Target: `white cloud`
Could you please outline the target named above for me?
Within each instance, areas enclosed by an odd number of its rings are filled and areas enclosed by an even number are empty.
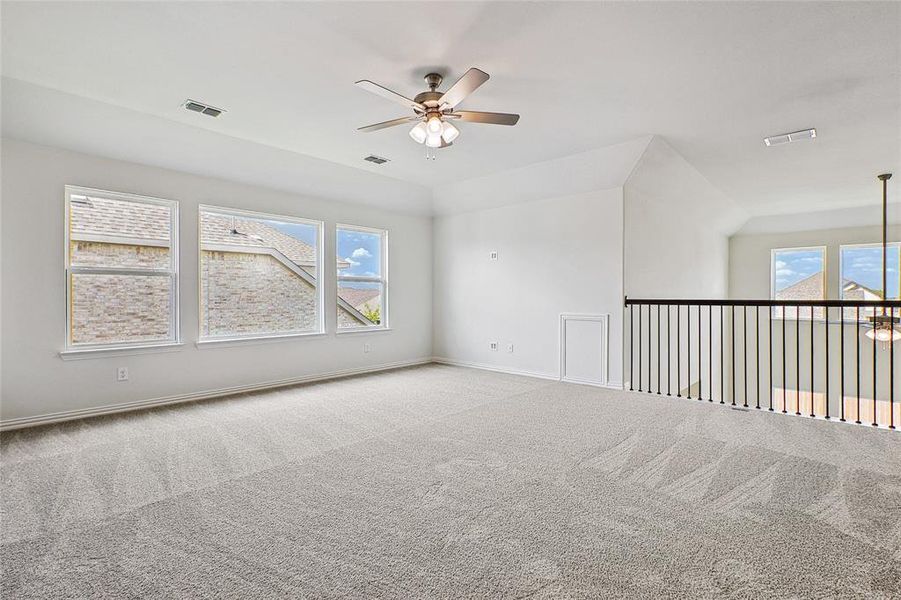
[[[354,258],[369,258],[373,256],[369,251],[362,247],[359,247],[353,251],[351,256]]]
[[[353,258],[349,257],[347,257],[343,260],[349,263],[351,267],[355,267],[360,265],[361,263],[358,261],[353,260]]]
[[[776,274],[778,278],[787,278],[795,275],[796,273],[794,270],[786,268],[780,268],[776,270]]]
[[[775,265],[777,269],[783,269],[788,266],[786,262],[781,260],[777,260]]]

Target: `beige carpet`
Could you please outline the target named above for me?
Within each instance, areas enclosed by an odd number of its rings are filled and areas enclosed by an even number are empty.
[[[11,433],[2,434],[2,598],[486,598],[866,598],[901,598],[901,434],[726,408],[690,400],[625,393],[437,365]]]

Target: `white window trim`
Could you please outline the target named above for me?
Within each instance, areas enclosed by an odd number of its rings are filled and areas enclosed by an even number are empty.
[[[198,308],[198,339],[194,346],[198,348],[229,347],[233,345],[318,337],[325,335],[323,269],[324,239],[323,241],[324,225],[322,221],[289,215],[274,214],[220,206],[201,204],[198,208],[197,218],[198,268],[197,288]],[[316,274],[316,329],[309,331],[290,331],[266,333],[253,333],[224,336],[204,336],[202,332],[204,310],[202,292],[202,225],[200,216],[202,212],[209,212],[225,216],[235,216],[312,226],[316,227],[316,259],[314,267]]]
[[[64,268],[66,283],[65,306],[66,315],[65,324],[64,349],[59,354],[64,359],[161,351],[169,351],[181,347],[179,301],[179,205],[177,201],[135,194],[111,191],[66,184],[64,208]],[[104,267],[74,267],[70,265],[71,239],[70,208],[72,196],[90,196],[116,200],[164,206],[170,208],[170,241],[169,245],[170,263],[169,269],[139,269]],[[73,274],[93,274],[136,275],[169,277],[172,281],[170,288],[170,336],[165,339],[148,341],[81,344],[73,344],[71,340],[72,327],[71,310],[72,300],[72,278]]]
[[[770,252],[770,300],[776,300],[775,295],[775,260],[777,252],[798,251],[820,251],[823,258],[823,279],[822,300],[828,299],[828,248],[824,245],[811,246],[772,248]],[[773,307],[771,311],[771,318],[778,320],[784,320],[792,321],[798,319],[797,314],[792,314],[792,311],[784,311],[781,316],[775,315],[776,307]],[[811,314],[811,318],[803,317],[799,317],[803,321],[808,321],[812,318],[817,321],[825,321],[824,317],[814,317],[815,309]]]
[[[335,255],[338,259],[337,245],[338,241],[338,230],[354,231],[362,233],[380,235],[380,277],[344,276],[337,274],[335,287],[336,299],[336,307],[337,311],[338,289],[342,281],[369,283],[380,283],[382,292],[381,321],[380,325],[351,327],[339,327],[336,322],[336,333],[340,335],[354,333],[390,331],[389,289],[388,259],[389,247],[388,234],[388,229],[337,223],[334,228],[335,234]]]

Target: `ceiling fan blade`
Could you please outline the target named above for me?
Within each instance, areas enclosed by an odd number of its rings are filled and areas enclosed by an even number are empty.
[[[511,126],[516,125],[521,115],[515,114],[490,112],[468,111],[457,111],[446,116],[456,117],[463,121],[468,122],[504,125]]]
[[[419,103],[385,87],[368,80],[361,80],[354,83],[359,87],[380,96],[421,112],[425,112],[425,107]]]
[[[418,116],[411,116],[409,117],[404,117],[387,121],[374,124],[358,128],[357,131],[366,132],[371,132],[419,120],[422,118]]]
[[[461,77],[439,98],[438,103],[443,109],[454,107],[489,79],[489,75],[477,68],[471,68]]]

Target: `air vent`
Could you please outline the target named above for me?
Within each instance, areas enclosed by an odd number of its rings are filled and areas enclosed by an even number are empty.
[[[217,108],[194,100],[188,99],[182,105],[189,111],[200,113],[212,117],[219,117],[224,111],[224,109]]]
[[[767,147],[778,145],[785,144],[797,141],[815,139],[816,137],[816,130],[813,128],[809,129],[788,133],[771,136],[764,138],[764,142]]]
[[[372,163],[380,165],[389,162],[389,159],[381,157],[374,155],[369,155],[364,158],[364,160]]]

